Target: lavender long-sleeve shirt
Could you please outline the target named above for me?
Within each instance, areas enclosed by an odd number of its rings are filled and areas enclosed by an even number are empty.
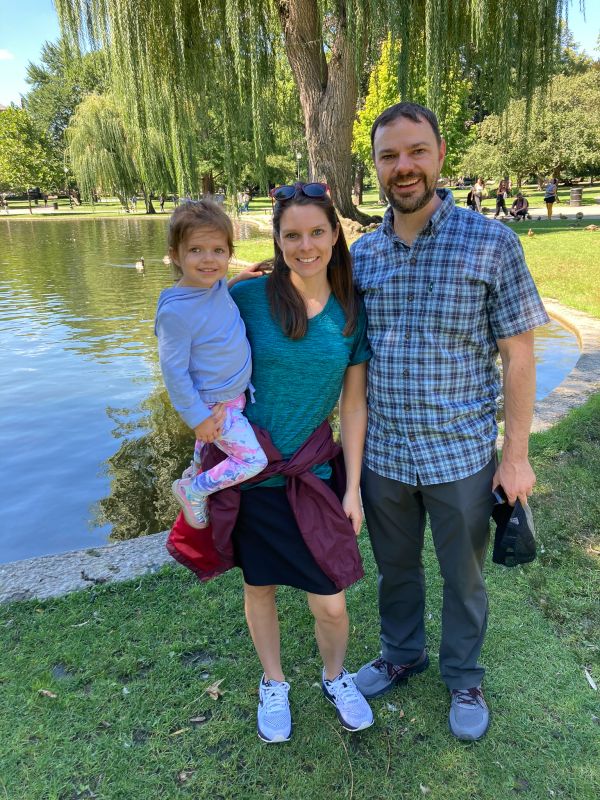
[[[173,406],[187,425],[193,429],[210,415],[209,404],[232,399],[244,392],[249,383],[252,369],[251,354],[245,328],[237,307],[230,296],[225,280],[220,280],[210,289],[174,286],[163,290],[158,301],[155,324],[155,332],[158,338],[159,359],[164,381]]]

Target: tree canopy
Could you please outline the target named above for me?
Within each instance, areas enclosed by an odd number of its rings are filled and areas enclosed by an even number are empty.
[[[543,176],[551,174],[557,177],[561,175],[600,174],[600,63],[583,73],[572,75],[559,74],[551,82],[548,93],[543,96],[538,92],[534,97],[532,114],[527,121],[524,100],[514,100],[509,103],[504,115],[490,115],[477,126],[477,139],[465,155],[462,166],[466,174],[480,174],[486,177],[497,177],[507,174],[514,175],[518,181],[531,174],[537,175],[540,181]]]
[[[26,110],[12,106],[0,111],[0,191],[12,190],[25,192],[34,187],[40,187],[47,190],[58,187],[63,170],[53,154],[49,143],[45,136],[37,130]]]
[[[512,92],[531,96],[536,85],[547,81],[555,59],[564,0],[538,0],[532,4],[514,0],[451,0],[210,0],[147,0],[142,5],[136,0],[55,0],[63,30],[76,41],[105,49],[109,58],[111,79],[116,96],[124,98],[136,129],[157,129],[173,163],[179,188],[189,185],[194,169],[190,158],[198,128],[198,117],[205,118],[209,109],[223,140],[223,169],[231,186],[239,180],[239,143],[251,140],[254,150],[256,172],[264,182],[269,124],[273,122],[274,56],[282,42],[297,85],[303,114],[311,180],[326,178],[338,208],[347,216],[356,215],[351,202],[351,148],[352,128],[364,62],[389,32],[400,44],[399,89],[406,98],[425,81],[427,104],[438,112],[443,106],[445,78],[454,66],[476,70],[477,79],[494,109],[505,107]],[[141,161],[149,158],[142,141]]]

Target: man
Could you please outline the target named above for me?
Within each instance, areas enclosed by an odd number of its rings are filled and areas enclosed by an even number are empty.
[[[362,484],[366,520],[379,572],[379,606],[381,621],[381,657],[361,667],[354,681],[366,698],[381,695],[403,679],[428,668],[424,623],[424,578],[421,558],[426,514],[430,520],[436,552],[444,582],[440,672],[451,693],[450,729],[460,739],[476,740],[485,734],[490,716],[480,688],[484,672],[478,661],[487,623],[487,598],[482,571],[488,542],[493,487],[502,486],[510,503],[526,502],[536,480],[528,459],[528,439],[535,393],[533,328],[549,320],[526,266],[519,240],[512,231],[454,204],[450,191],[436,189],[446,150],[434,113],[420,105],[401,103],[387,109],[374,122],[371,133],[373,157],[379,180],[390,203],[379,230],[358,240],[352,248],[356,284],[364,299],[373,354],[369,367],[369,419]],[[501,464],[496,462],[496,401],[500,387],[495,361],[499,350],[502,359],[505,417],[505,439]]]
[[[521,192],[517,192],[517,196],[510,209],[510,215],[518,221],[528,218],[530,219],[529,212],[529,205],[528,201]]]

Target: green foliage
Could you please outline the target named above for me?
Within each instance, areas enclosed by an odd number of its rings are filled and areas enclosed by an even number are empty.
[[[125,205],[125,199],[138,191],[141,179],[135,158],[133,142],[125,127],[123,114],[116,100],[109,94],[104,95],[90,94],[79,105],[72,119],[67,133],[69,158],[83,195],[88,198],[95,192],[116,194]]]
[[[368,90],[363,108],[358,112],[353,131],[353,151],[365,165],[370,164],[371,158],[370,130],[375,119],[385,108],[402,100],[398,75],[400,59],[400,44],[389,37],[382,44],[380,58],[370,74]],[[454,68],[448,69],[443,78],[444,92],[439,111],[440,128],[448,146],[443,173],[451,176],[456,174],[464,152],[474,136],[474,130],[465,124],[468,117],[468,101],[471,88],[470,81],[460,77],[460,66],[457,59]],[[427,104],[427,78],[423,75],[419,86],[415,88],[410,97],[410,101]]]
[[[55,43],[46,42],[42,47],[39,64],[29,63],[27,70],[27,81],[32,87],[25,97],[25,105],[36,127],[48,137],[60,155],[65,148],[64,133],[77,106],[85,95],[93,92],[101,94],[107,87],[107,67],[105,58],[101,50],[82,55],[70,46],[65,38],[61,38]]]
[[[365,56],[389,33],[400,42],[399,70],[401,96],[412,96],[426,79],[425,96],[428,104],[444,119],[450,76],[475,73],[493,108],[504,108],[513,90],[531,97],[535,86],[546,81],[553,67],[563,0],[540,0],[529,5],[517,0],[442,3],[438,0],[348,0],[332,3],[319,0],[289,0],[285,3],[257,0],[186,1],[139,0],[55,0],[63,29],[75,42],[87,39],[107,52],[115,95],[125,101],[134,130],[155,129],[169,154],[179,190],[194,184],[194,149],[198,141],[198,119],[215,120],[210,139],[222,138],[223,174],[230,190],[239,183],[242,166],[240,155],[246,142],[253,143],[255,172],[264,184],[267,175],[266,156],[270,148],[269,123],[278,107],[274,64],[283,43],[293,68],[303,111],[311,174],[328,178],[337,202],[350,205],[350,136]],[[151,156],[142,136],[138,161],[143,165]],[[341,152],[336,151],[335,142],[345,142]]]
[[[481,174],[487,177],[495,177],[507,174],[516,175],[519,179],[530,174],[598,174],[600,170],[600,70],[593,68],[581,74],[571,76],[559,75],[552,80],[548,94],[544,97],[538,90],[533,99],[533,112],[528,122],[526,114],[526,101],[513,99],[508,105],[504,116],[490,115],[477,126],[477,140],[466,153],[463,160],[463,171],[468,174]]]
[[[39,187],[46,190],[55,189],[60,185],[62,169],[53,154],[48,139],[37,130],[26,110],[11,106],[0,112],[0,190],[24,192],[33,187]]]

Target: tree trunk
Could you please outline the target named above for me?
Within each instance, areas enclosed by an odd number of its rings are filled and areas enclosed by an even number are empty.
[[[363,203],[363,183],[365,167],[362,161],[357,161],[354,172],[353,193],[354,201],[357,206]]]
[[[213,173],[212,172],[202,173],[202,190],[203,196],[210,196],[215,193],[215,189]]]
[[[352,175],[351,152],[352,131],[358,93],[358,85],[353,58],[353,46],[349,43],[343,4],[338,4],[337,19],[330,18],[332,37],[329,62],[326,58],[323,45],[321,8],[316,0],[278,0],[277,6],[285,41],[285,49],[299,93],[304,120],[309,162],[309,181],[325,181],[329,186],[333,201],[341,216],[365,222],[371,221],[368,216],[359,212],[352,202]]]

